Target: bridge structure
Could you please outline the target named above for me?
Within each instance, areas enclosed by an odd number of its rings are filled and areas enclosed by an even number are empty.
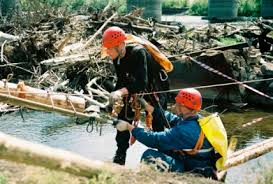
[[[238,1],[236,0],[208,0],[208,19],[230,20],[235,19],[237,18],[238,14]],[[132,10],[137,7],[140,8],[144,8],[143,17],[146,18],[153,18],[159,21],[161,21],[162,11],[162,0],[127,0],[127,10],[128,12]],[[260,0],[261,8],[261,16],[265,18],[272,18],[273,16],[273,0]]]

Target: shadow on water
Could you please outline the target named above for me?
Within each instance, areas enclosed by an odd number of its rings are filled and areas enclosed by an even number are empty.
[[[75,123],[75,118],[63,116],[53,113],[48,113],[29,110],[24,110],[23,114],[25,121],[21,118],[20,112],[16,112],[4,115],[0,117],[0,128],[2,132],[21,138],[31,141],[45,144],[53,147],[60,148],[77,153],[91,159],[107,161],[111,161],[116,148],[115,137],[116,130],[110,125],[103,126],[101,137],[96,129],[91,133],[86,133],[86,126],[88,124],[79,125]],[[245,109],[239,112],[224,112],[221,116],[228,133],[228,137],[235,136],[238,138],[238,148],[240,149],[258,142],[273,136],[273,115],[272,111],[259,110],[252,108],[248,109]],[[269,164],[273,157],[272,153],[269,153],[264,156],[233,168],[228,171],[226,183],[245,183],[245,181],[252,181],[252,177],[249,173],[254,172],[262,172],[262,167],[265,163]],[[136,142],[128,151],[128,157],[126,161],[126,166],[132,168],[136,167],[139,162],[141,155],[146,148],[146,147]],[[243,127],[245,123],[258,121],[249,126]]]

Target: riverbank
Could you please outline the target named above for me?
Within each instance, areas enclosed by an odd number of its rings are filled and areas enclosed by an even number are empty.
[[[112,175],[108,173],[104,173],[96,177],[90,178],[90,179],[69,174],[59,171],[54,171],[40,167],[36,167],[23,164],[20,164],[3,160],[0,160],[0,184],[38,184],[65,184],[69,183],[78,184],[126,184],[138,184],[149,183],[164,184],[169,183],[176,184],[180,183],[187,184],[195,183],[206,184],[215,184],[220,183],[215,181],[199,177],[190,175],[181,175],[170,173],[159,173],[155,171],[150,168],[143,166],[138,172],[132,171],[124,172],[119,175]]]

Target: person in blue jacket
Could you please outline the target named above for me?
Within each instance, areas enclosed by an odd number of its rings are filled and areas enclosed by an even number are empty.
[[[200,92],[192,88],[187,88],[179,91],[179,92],[175,99],[176,101],[175,108],[177,113],[176,115],[167,111],[164,112],[165,117],[162,117],[161,109],[155,108],[148,104],[145,104],[146,110],[152,112],[155,121],[162,121],[162,118],[166,118],[169,122],[171,128],[158,132],[146,131],[145,129],[136,127],[120,119],[115,127],[120,131],[124,131],[129,130],[134,137],[140,142],[153,149],[147,149],[143,154],[141,160],[149,164],[150,163],[156,164],[155,160],[160,159],[167,163],[167,170],[171,172],[191,172],[200,174],[206,177],[210,177],[216,180],[216,170],[215,163],[217,158],[214,149],[205,136],[199,125],[198,120],[201,117],[198,113],[202,105],[202,98]],[[157,167],[160,170],[164,170],[158,164]]]

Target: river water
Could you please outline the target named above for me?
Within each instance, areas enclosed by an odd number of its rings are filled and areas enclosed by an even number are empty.
[[[106,161],[111,161],[116,148],[115,141],[115,129],[110,125],[104,125],[100,136],[100,130],[95,128],[91,134],[86,131],[86,124],[81,125],[75,124],[75,118],[63,116],[54,113],[50,113],[28,110],[23,110],[24,121],[19,112],[15,112],[3,115],[0,118],[0,130],[5,133],[34,142],[40,143],[74,152],[91,159]],[[221,116],[227,130],[228,136],[236,136],[238,139],[238,143],[237,148],[243,148],[273,136],[273,115],[272,111],[267,112],[264,110],[246,109],[242,112],[224,112]],[[227,173],[226,183],[255,183],[254,181],[259,180],[259,176],[264,170],[272,165],[273,156],[272,152],[268,154],[231,169]],[[126,163],[126,167],[133,168],[137,167],[141,156],[146,147],[137,142],[128,151],[128,155]],[[256,118],[261,118],[259,122],[248,127],[242,128],[243,124],[256,120]]]

